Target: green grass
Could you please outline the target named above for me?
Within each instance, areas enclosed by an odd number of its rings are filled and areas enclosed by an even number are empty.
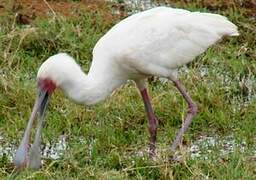
[[[186,112],[186,104],[172,84],[162,84],[158,79],[149,83],[149,90],[154,108],[159,121],[157,144],[159,155],[155,161],[149,159],[146,152],[148,140],[147,121],[141,99],[133,83],[129,82],[105,101],[93,107],[84,107],[76,105],[65,98],[61,91],[57,91],[53,96],[49,106],[43,136],[44,143],[58,141],[58,137],[63,134],[67,137],[68,148],[60,159],[44,159],[44,166],[38,171],[25,170],[18,173],[14,172],[14,167],[8,156],[0,156],[0,178],[35,179],[60,179],[64,178],[87,179],[185,179],[256,179],[255,121],[256,117],[256,101],[255,97],[256,87],[256,42],[255,19],[245,14],[245,8],[232,6],[221,10],[211,11],[201,5],[197,0],[192,3],[188,4],[175,2],[176,7],[220,13],[226,16],[239,26],[240,36],[227,38],[212,47],[185,68],[181,69],[180,78],[199,107],[199,111],[184,138],[184,145],[178,153],[181,158],[176,162],[170,162],[167,149],[174,137]],[[66,52],[72,55],[82,67],[87,72],[91,62],[91,52],[98,39],[112,26],[120,20],[118,18],[106,19],[100,12],[82,11],[82,15],[74,17],[62,17],[43,19],[37,18],[29,27],[15,23],[15,17],[10,12],[0,18],[0,135],[4,137],[4,141],[0,139],[0,147],[9,142],[13,143],[17,146],[23,134],[25,126],[33,105],[36,89],[36,74],[40,64],[50,56],[58,52]],[[233,152],[223,155],[220,150],[223,146],[218,143],[207,153],[207,149],[201,150],[208,154],[207,159],[199,158],[193,158],[185,151],[185,147],[190,145],[202,135],[211,136],[217,136],[221,139],[231,135],[238,144],[245,140],[245,147],[243,152],[239,147],[235,147]],[[104,11],[111,11],[107,7]]]

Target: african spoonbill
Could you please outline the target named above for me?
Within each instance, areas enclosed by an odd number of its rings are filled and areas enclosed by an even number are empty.
[[[129,79],[134,80],[141,94],[149,124],[150,141],[149,146],[150,157],[155,155],[155,149],[157,126],[157,119],[154,114],[146,88],[145,84],[147,77],[152,76],[164,77],[169,79],[173,83],[184,98],[188,105],[188,111],[181,128],[177,134],[175,139],[170,148],[174,151],[181,141],[182,136],[187,129],[197,111],[197,107],[188,94],[183,86],[175,75],[179,67],[191,61],[224,36],[238,36],[237,26],[232,23],[225,17],[220,15],[208,13],[192,12],[186,10],[163,7],[158,7],[135,14],[121,21],[114,26],[98,41],[93,50],[93,60],[88,74],[84,73],[72,57],[64,53],[60,53],[49,58],[42,64],[38,72],[37,79],[38,94],[23,138],[17,151],[14,160],[14,164],[18,167],[22,167],[28,165],[33,169],[37,169],[41,166],[40,151],[40,139],[44,115],[48,100],[56,88],[60,88],[68,97],[76,103],[84,105],[92,105],[103,100],[117,88],[123,84]],[[34,142],[29,153],[28,151],[29,143],[30,130],[37,113],[40,115]]]

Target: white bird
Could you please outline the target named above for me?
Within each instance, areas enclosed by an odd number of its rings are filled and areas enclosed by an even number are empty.
[[[76,103],[84,105],[92,105],[103,100],[117,88],[123,84],[128,80],[134,80],[141,94],[145,106],[145,110],[149,121],[150,145],[150,156],[154,156],[156,139],[157,119],[153,111],[146,88],[145,83],[147,77],[155,76],[168,78],[173,83],[184,98],[188,105],[188,111],[181,128],[177,135],[170,149],[174,151],[181,141],[183,135],[197,111],[197,107],[188,94],[175,75],[179,67],[191,61],[224,36],[239,36],[237,26],[232,23],[225,17],[220,15],[208,13],[192,12],[186,10],[163,7],[158,7],[132,15],[118,23],[114,26],[98,41],[93,50],[93,60],[88,74],[84,73],[72,57],[64,53],[62,53],[52,56],[43,63],[40,68],[37,75],[38,89],[38,95],[26,129],[23,138],[14,158],[14,164],[18,167],[22,167],[28,165],[32,168],[36,169],[40,167],[41,163],[40,154],[40,139],[45,110],[47,105],[48,99],[53,92],[55,88],[60,88],[72,100]],[[38,111],[40,118],[34,143],[31,148],[30,153],[28,151],[30,130]]]

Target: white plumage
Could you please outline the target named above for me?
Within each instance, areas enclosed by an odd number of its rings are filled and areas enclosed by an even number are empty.
[[[163,7],[156,8],[135,14],[123,20],[114,26],[98,41],[93,50],[93,60],[87,76],[69,55],[62,53],[53,56],[43,63],[38,72],[39,89],[43,92],[50,94],[49,88],[49,81],[64,91],[68,97],[78,103],[88,105],[94,104],[104,99],[118,87],[123,84],[129,79],[134,80],[141,92],[149,120],[150,142],[150,151],[153,156],[155,152],[156,128],[156,121],[146,90],[144,82],[147,77],[152,76],[156,76],[165,77],[171,80],[182,94],[188,104],[189,110],[182,127],[175,140],[172,146],[173,151],[181,140],[181,137],[187,128],[197,110],[196,106],[183,87],[175,77],[176,72],[179,67],[191,61],[213,44],[224,36],[235,36],[239,35],[236,25],[227,20],[227,18],[220,15],[207,13],[191,12],[186,10]],[[20,161],[17,160],[16,164],[19,165]]]
[[[70,98],[79,103],[90,105],[102,100],[116,88],[130,79],[137,81],[148,76],[154,76],[169,77],[181,66],[191,61],[197,56],[203,52],[211,45],[226,35],[233,36],[238,35],[237,27],[226,18],[220,15],[207,13],[191,12],[186,10],[163,7],[159,7],[139,13],[133,15],[123,20],[110,29],[97,43],[93,50],[93,59],[91,67],[87,77],[83,73],[80,68],[76,66],[68,55],[62,54],[55,55],[49,58],[40,68],[38,73],[38,77],[46,77],[51,79],[61,88],[65,91]]]

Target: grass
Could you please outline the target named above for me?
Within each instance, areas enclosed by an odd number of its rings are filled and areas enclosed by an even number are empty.
[[[61,91],[57,91],[52,97],[43,134],[43,143],[55,143],[60,135],[66,135],[68,143],[68,148],[60,158],[56,160],[45,158],[43,167],[38,171],[25,170],[18,173],[14,172],[14,167],[8,156],[4,155],[0,156],[0,178],[35,179],[60,179],[64,178],[85,179],[190,179],[256,179],[255,147],[256,91],[256,48],[255,18],[247,14],[247,9],[239,6],[230,6],[225,8],[210,10],[206,8],[198,1],[183,3],[172,1],[172,6],[223,14],[239,26],[240,36],[225,39],[209,49],[186,67],[181,68],[180,78],[199,107],[199,111],[184,138],[183,145],[178,152],[180,159],[176,162],[169,162],[167,149],[180,125],[186,111],[186,104],[172,84],[167,83],[163,84],[158,80],[150,81],[149,90],[156,115],[159,120],[157,149],[160,153],[155,161],[149,159],[146,152],[148,140],[147,121],[144,112],[144,108],[138,93],[133,83],[129,82],[105,101],[93,107],[84,107],[76,105],[65,98]],[[112,26],[122,18],[111,16],[106,17],[103,12],[112,12],[110,7],[93,11],[81,10],[80,15],[71,17],[61,16],[36,19],[28,26],[18,24],[10,10],[5,15],[0,17],[0,133],[5,139],[0,140],[0,146],[11,142],[17,146],[21,138],[34,101],[36,86],[36,74],[40,64],[50,56],[58,52],[66,52],[72,55],[82,67],[87,72],[91,62],[91,52],[98,39]],[[222,145],[218,143],[213,146],[209,154],[207,147],[204,151],[208,158],[192,158],[185,148],[202,136],[217,136],[221,139],[231,135],[238,144],[245,141],[244,150],[234,146],[233,151],[226,154],[221,153]]]

